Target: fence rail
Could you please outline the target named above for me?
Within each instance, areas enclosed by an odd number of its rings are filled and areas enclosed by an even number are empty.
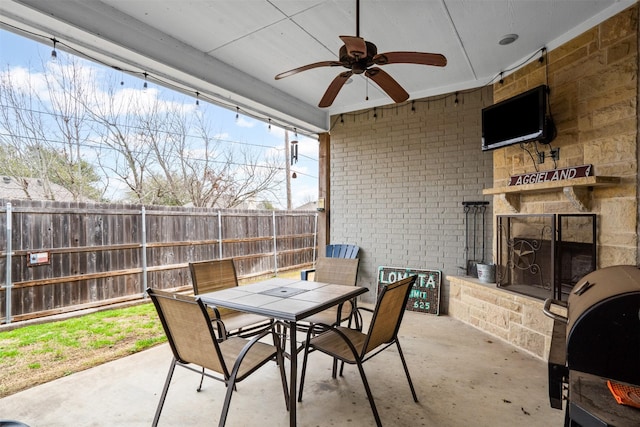
[[[276,273],[280,270],[296,269],[313,264],[316,253],[317,214],[312,211],[255,211],[81,203],[42,201],[0,200],[0,250],[0,283],[4,284],[0,290],[0,321],[6,323],[141,298],[148,286],[164,289],[186,289],[191,286],[188,262],[210,259],[234,258],[239,277],[244,278]]]

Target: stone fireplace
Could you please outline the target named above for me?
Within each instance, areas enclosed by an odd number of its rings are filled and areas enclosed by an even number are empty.
[[[585,275],[595,270],[597,265],[596,238],[597,227],[595,214],[539,214],[535,215],[497,215],[497,271],[496,280],[498,287],[543,300],[549,298],[564,301],[577,281]]]

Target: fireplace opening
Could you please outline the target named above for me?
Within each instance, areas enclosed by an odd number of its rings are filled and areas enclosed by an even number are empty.
[[[498,215],[497,220],[498,239],[497,244],[497,266],[496,277],[497,285],[509,290],[541,299],[551,298],[565,302],[571,290],[580,278],[595,270],[597,265],[596,250],[596,214],[540,214],[538,215]]]

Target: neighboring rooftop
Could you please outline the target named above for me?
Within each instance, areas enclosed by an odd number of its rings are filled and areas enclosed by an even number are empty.
[[[62,186],[37,178],[22,178],[17,179],[12,177],[3,176],[0,182],[0,198],[17,200],[45,200],[68,201],[77,201],[69,190]]]

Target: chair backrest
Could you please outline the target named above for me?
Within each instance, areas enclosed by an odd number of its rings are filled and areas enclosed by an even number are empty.
[[[213,260],[194,262],[189,264],[194,292],[195,295],[206,293],[237,286],[238,284],[235,267],[233,259],[222,259],[220,260]]]
[[[228,379],[229,373],[223,359],[206,308],[202,302],[191,296],[176,294],[149,288],[147,292],[155,306],[174,356],[176,360],[184,364],[191,363],[204,367],[224,375]]]
[[[355,245],[345,244],[331,244],[326,246],[326,257],[331,258],[344,258],[353,259],[358,257],[359,250],[359,246]]]
[[[370,351],[383,344],[393,342],[396,338],[405,310],[410,293],[417,276],[413,275],[406,278],[399,280],[384,287],[378,298],[365,343],[363,347],[362,357]]]
[[[316,269],[314,277],[314,281],[334,284],[356,286],[359,259],[328,258],[320,257],[316,263]]]

